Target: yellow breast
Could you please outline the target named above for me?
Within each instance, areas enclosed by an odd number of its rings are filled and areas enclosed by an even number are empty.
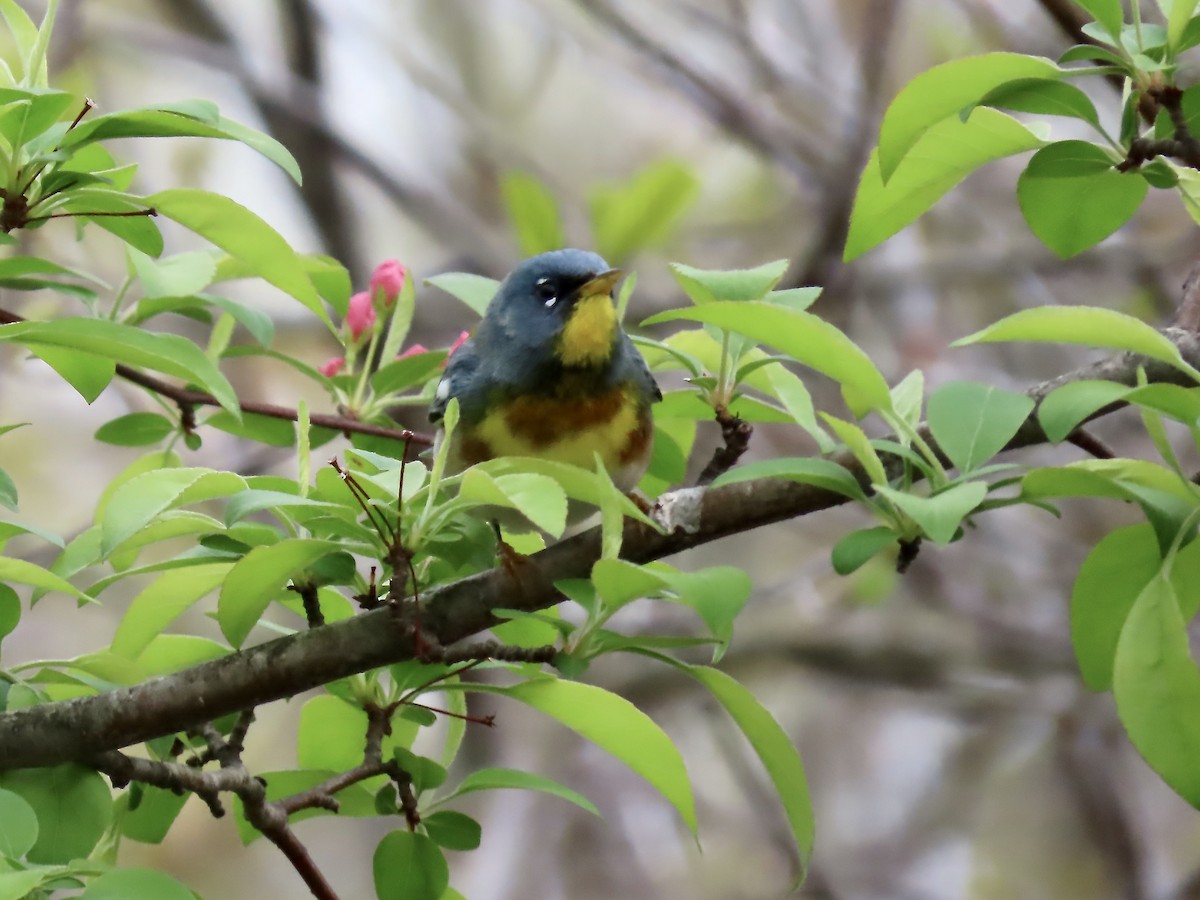
[[[604,293],[584,297],[578,300],[567,321],[558,340],[557,355],[564,366],[597,365],[606,361],[611,354],[617,326],[616,314],[611,296]]]

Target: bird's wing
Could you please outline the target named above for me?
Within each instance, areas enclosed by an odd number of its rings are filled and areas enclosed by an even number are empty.
[[[444,374],[439,382],[429,409],[430,422],[439,423],[451,398],[461,397],[479,366],[479,355],[473,340],[467,340],[449,358]]]
[[[624,350],[633,371],[633,378],[639,386],[645,390],[652,398],[652,402],[662,401],[662,393],[642,354],[627,335],[624,335]]]

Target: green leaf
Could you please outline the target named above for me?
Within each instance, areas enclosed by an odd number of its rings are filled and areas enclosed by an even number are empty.
[[[94,848],[108,826],[112,816],[112,801],[107,784],[96,770],[72,763],[39,769],[15,769],[0,773],[0,787],[20,795],[36,812],[38,821],[37,841],[27,854],[29,862],[45,864],[64,863],[87,856]]]
[[[300,257],[304,267],[319,294],[334,310],[340,317],[344,317],[348,307],[348,301],[353,288],[349,273],[343,265],[331,257],[315,254],[305,254]]]
[[[591,579],[597,593],[609,611],[614,611],[634,600],[658,594],[668,583],[660,572],[621,559],[602,559],[595,562],[592,568]]]
[[[855,259],[912,223],[971,172],[989,162],[1042,146],[1043,140],[1011,116],[986,108],[977,108],[965,122],[957,116],[948,117],[925,132],[888,179],[883,178],[877,151],[869,157],[856,193],[843,258],[847,262]]]
[[[229,651],[227,647],[212,640],[192,635],[178,634],[160,634],[152,639],[135,661],[147,677],[151,677],[175,673],[199,664],[227,655]]]
[[[797,457],[757,461],[747,464],[740,465],[718,477],[713,483],[713,487],[761,478],[784,478],[838,493],[855,500],[865,501],[866,497],[856,478],[848,469],[832,460],[810,457]]]
[[[371,385],[377,396],[401,391],[416,385],[423,385],[438,372],[445,362],[447,355],[445,351],[439,350],[408,355],[381,366],[371,378]]]
[[[442,810],[423,817],[422,824],[431,839],[445,850],[466,851],[477,849],[481,842],[481,826],[476,820],[460,812],[446,810]]]
[[[987,486],[984,482],[973,481],[957,484],[932,496],[924,497],[907,493],[880,485],[875,486],[876,492],[888,499],[918,525],[926,536],[935,543],[945,545],[951,542],[962,522],[986,498]]]
[[[1120,40],[1124,18],[1124,14],[1120,0],[1076,0],[1077,4],[1089,12],[1092,16],[1114,40]]]
[[[120,621],[110,647],[114,653],[136,659],[154,637],[196,602],[219,586],[233,565],[229,562],[216,562],[167,571],[141,591],[132,602]]]
[[[246,329],[261,346],[268,347],[274,339],[274,324],[269,315],[262,311],[224,297],[206,293],[200,293],[188,296],[145,298],[139,300],[134,309],[124,320],[126,324],[138,325],[160,314],[174,312],[206,323],[210,322],[214,313],[227,313]],[[256,348],[237,345],[226,349],[224,356],[231,356],[247,354]]]
[[[414,792],[419,795],[426,791],[435,789],[445,782],[448,773],[445,768],[430,758],[416,754],[406,748],[397,746],[393,748],[392,755],[395,762],[411,777]],[[429,716],[429,724],[436,720],[429,710],[411,707],[401,714],[415,713],[421,716]]]
[[[150,208],[148,203],[141,198],[108,189],[78,188],[70,191],[59,211],[70,212],[78,216],[81,221],[90,223],[113,234],[136,250],[153,257],[161,255],[164,245],[162,235],[151,214],[125,215],[129,213],[143,213]],[[110,215],[117,212],[123,215]]]
[[[203,468],[166,468],[150,470],[137,475],[122,483],[97,513],[102,532],[101,547],[103,555],[108,556],[121,544],[139,531],[166,510],[187,504],[229,495],[246,489],[246,481],[235,474]]]
[[[501,768],[485,768],[474,771],[467,775],[447,799],[464,795],[475,791],[505,789],[519,789],[539,791],[567,801],[599,817],[599,811],[591,801],[581,794],[546,777],[517,770]]]
[[[121,832],[127,838],[143,843],[158,844],[163,841],[188,798],[189,794],[176,794],[169,790],[146,785],[139,785],[131,790],[139,790],[136,806],[130,801],[127,809],[120,818]]]
[[[1119,717],[1137,751],[1173,790],[1194,806],[1200,807],[1200,772],[1194,764],[1200,749],[1200,720],[1187,713],[1200,707],[1200,672],[1191,658],[1186,624],[1180,612],[1176,594],[1164,571],[1150,581],[1138,596],[1120,633],[1113,673],[1113,690]]]
[[[1093,691],[1111,690],[1114,661],[1122,629],[1136,599],[1162,568],[1162,559],[1153,529],[1147,522],[1114,530],[1098,542],[1081,565],[1073,586],[1070,607],[1071,637],[1084,683]]]
[[[9,474],[0,468],[0,505],[1,505],[15,512],[18,508],[18,492],[15,484]]]
[[[734,621],[751,595],[752,583],[746,572],[734,566],[713,566],[694,572],[667,571],[663,573],[664,580],[677,595],[675,601],[693,609],[707,625],[713,638],[718,642],[714,650],[714,662],[718,661],[732,638]]]
[[[144,412],[127,414],[104,424],[95,432],[95,439],[100,441],[118,446],[142,446],[157,443],[175,430],[175,423],[157,413]]]
[[[0,326],[0,341],[59,347],[91,353],[124,363],[148,368],[194,382],[214,396],[222,406],[236,416],[240,414],[236,392],[226,378],[195,344],[177,335],[152,333],[136,328],[100,319],[68,317],[44,322],[22,322]]]
[[[275,139],[218,115],[214,106],[206,101],[184,101],[176,105],[118,111],[85,121],[64,136],[62,143],[63,148],[80,148],[94,142],[119,138],[191,136],[235,140],[255,150],[281,167],[297,183],[302,182],[299,167],[291,153]]]
[[[1176,54],[1181,53],[1200,44],[1200,17],[1193,17],[1187,24],[1184,29],[1175,48]]]
[[[883,181],[888,181],[898,169],[900,163],[926,131],[943,120],[978,102],[980,98],[1007,82],[1026,79],[1052,79],[1061,77],[1063,70],[1047,59],[1019,54],[998,52],[955,60],[934,67],[913,78],[898,94],[886,111],[881,125],[878,151]]]
[[[1123,398],[1125,402],[1143,409],[1156,412],[1192,427],[1200,423],[1200,390],[1171,384],[1159,383],[1157,384],[1146,384],[1130,390]]]
[[[848,395],[853,394],[855,412],[864,412],[868,409],[889,410],[891,403],[890,391],[882,375],[867,355],[835,327],[809,313],[769,303],[718,301],[700,306],[663,312],[645,320],[644,325],[677,320],[697,321],[729,329],[776,348],[793,359],[826,375],[841,384]]]
[[[665,241],[673,232],[682,216],[699,196],[700,182],[690,166],[682,161],[668,158],[649,164],[624,183],[593,186],[588,195],[589,212],[596,251],[615,265],[619,265],[635,252],[653,247]]]
[[[30,585],[43,591],[56,591],[67,594],[81,600],[90,600],[87,594],[83,593],[61,577],[33,563],[23,560],[7,557],[0,557],[0,582],[13,582]]]
[[[1111,403],[1121,401],[1132,390],[1128,386],[1106,381],[1086,380],[1066,384],[1054,390],[1041,401],[1037,410],[1039,422],[1048,439],[1055,443],[1062,441],[1093,413]]]
[[[144,298],[172,297],[183,297],[201,292],[213,282],[217,271],[216,260],[211,252],[191,251],[156,260],[142,253],[131,252],[130,260],[141,284]]]
[[[21,605],[20,600],[15,590],[7,584],[0,584],[0,641],[13,631],[19,623],[21,615]]]
[[[303,768],[327,770],[337,772],[350,770],[361,764],[363,755],[363,736],[367,731],[368,719],[364,710],[330,694],[321,694],[306,701],[301,711],[296,748],[298,764]]]
[[[500,184],[501,194],[523,256],[530,256],[564,247],[567,243],[557,203],[553,195],[543,183],[533,176],[520,172],[510,172],[503,176]]]
[[[538,474],[552,479],[560,490],[571,500],[580,500],[590,505],[599,507],[610,498],[619,504],[620,512],[624,516],[654,527],[653,521],[626,496],[612,488],[611,482],[595,473],[576,466],[551,460],[527,457],[499,457],[474,466],[474,470],[483,472],[497,479],[506,478],[513,474]],[[514,482],[512,488],[517,495],[523,495],[530,487],[542,482]],[[545,506],[548,514],[556,501],[552,500]]]
[[[782,365],[773,365],[767,367],[763,375],[766,385],[763,391],[773,397],[780,403],[798,425],[806,431],[814,440],[822,453],[832,452],[835,444],[823,428],[818,423],[811,395],[801,379]]]
[[[1196,7],[1196,0],[1158,0],[1158,4],[1167,20],[1167,44],[1172,51],[1176,51],[1179,47],[1185,31],[1191,19]]]
[[[1022,213],[1034,234],[1060,257],[1067,258],[1089,248],[1114,232],[1136,212],[1149,190],[1149,184],[1137,172],[1123,173],[1116,170],[1114,161],[1103,148],[1085,141],[1072,140],[1057,142],[1044,147],[1035,154],[1018,180],[1017,195]]]
[[[160,213],[178,222],[241,261],[256,275],[298,300],[334,331],[322,301],[307,274],[302,260],[279,233],[254,213],[227,197],[195,189],[170,189],[146,198]]]
[[[955,341],[951,346],[965,346],[973,343],[1018,341],[1064,343],[1138,353],[1170,364],[1200,379],[1200,375],[1184,361],[1177,347],[1154,328],[1135,318],[1110,309],[1080,306],[1043,306],[1023,310],[1006,317],[979,331]]]
[[[296,439],[295,422],[273,416],[246,413],[237,418],[225,410],[221,410],[203,420],[203,424],[236,436],[246,438],[260,444],[277,447],[291,447],[295,445]]]
[[[703,270],[679,263],[670,264],[672,273],[691,299],[697,303],[709,303],[717,301],[759,301],[764,299],[775,287],[785,273],[790,263],[789,259],[781,259],[749,269],[727,270]]]
[[[837,574],[845,576],[854,572],[884,549],[896,543],[897,535],[891,528],[884,526],[877,526],[851,532],[839,539],[832,549],[832,565]]]
[[[1057,61],[1060,65],[1080,61],[1112,66],[1122,71],[1128,70],[1129,66],[1128,61],[1115,51],[1092,43],[1074,45],[1060,55]],[[1068,72],[1074,71],[1072,69],[1064,69]]]
[[[530,472],[493,476],[473,466],[465,472],[461,481],[459,495],[460,499],[501,506],[519,511],[536,527],[554,536],[560,536],[566,525],[567,511],[567,498],[561,486],[552,477]]]
[[[959,381],[944,384],[928,399],[928,425],[938,446],[962,473],[969,473],[985,463],[1002,450],[1017,432],[1033,410],[1035,401],[1025,395],[974,382]]]
[[[676,809],[693,835],[697,827],[693,796],[682,757],[667,735],[648,717],[627,700],[595,686],[552,678],[541,678],[509,687],[488,689],[520,701],[559,721],[580,735],[618,758],[653,785]],[[478,685],[472,685],[474,691],[482,688]]]
[[[1028,113],[1067,116],[1080,119],[1094,126],[1099,131],[1103,131],[1098,114],[1093,103],[1086,93],[1073,85],[1057,80],[1031,79],[1009,82],[988,93],[979,101],[980,105]]]
[[[32,869],[0,872],[0,900],[22,900],[35,895],[31,893],[35,889],[59,880],[71,870],[64,866],[48,866]]]
[[[783,806],[802,864],[806,865],[811,855],[814,836],[814,817],[803,764],[791,738],[757,699],[741,684],[725,673],[709,667],[688,666],[683,669],[703,684],[732,717],[748,740],[767,772]]]
[[[48,365],[76,390],[89,405],[106,389],[115,376],[116,363],[114,359],[63,347],[27,343],[26,348]]]
[[[338,511],[355,507],[293,494],[282,491],[250,488],[231,497],[225,508],[225,524],[231,526],[253,513],[266,509],[273,509],[291,507],[306,507],[328,511],[333,514]]]
[[[0,856],[16,859],[24,856],[36,843],[38,835],[38,821],[36,811],[21,795],[0,788]]]
[[[820,413],[835,435],[845,443],[849,451],[863,468],[872,485],[886,485],[889,480],[881,460],[872,442],[863,430],[856,425],[837,418],[826,413]]]
[[[338,549],[339,545],[331,541],[300,538],[283,540],[273,545],[255,547],[233,566],[226,577],[218,601],[217,618],[223,633],[234,647],[240,646],[272,600],[280,594],[288,580],[298,575],[309,565],[328,553]]]
[[[155,870],[140,868],[123,868],[108,872],[91,882],[81,896],[79,900],[194,900],[195,894],[166,873]]]
[[[25,10],[14,0],[4,0],[0,5],[0,12],[13,36],[23,65],[22,73],[24,85],[33,84],[36,74],[24,68],[31,60],[30,54],[38,42],[39,34],[38,28]]]
[[[482,317],[488,305],[499,289],[500,281],[471,273],[446,273],[428,278],[424,282],[446,292],[457,298]]]
[[[12,145],[27,144],[44,133],[62,117],[68,107],[78,102],[74,94],[52,89],[38,89],[0,88],[0,104],[7,108],[0,120],[0,130]]]
[[[374,884],[378,900],[440,900],[449,885],[449,868],[442,851],[430,837],[422,834],[397,830],[388,834],[380,842],[373,856]]]

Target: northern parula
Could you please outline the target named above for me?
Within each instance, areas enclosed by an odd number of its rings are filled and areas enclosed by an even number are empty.
[[[649,464],[653,433],[651,406],[663,397],[646,363],[618,322],[612,291],[623,274],[598,255],[574,248],[541,253],[522,262],[504,279],[473,336],[452,353],[430,408],[430,421],[440,422],[450,398],[458,398],[461,419],[452,437],[447,466],[451,472],[499,456],[529,456],[564,462],[592,470],[597,453],[617,488],[627,493],[635,487]]]

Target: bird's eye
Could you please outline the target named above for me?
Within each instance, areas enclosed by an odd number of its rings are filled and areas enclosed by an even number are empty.
[[[535,283],[534,290],[535,294],[545,307],[552,308],[558,300],[558,289],[550,278],[541,278]]]

